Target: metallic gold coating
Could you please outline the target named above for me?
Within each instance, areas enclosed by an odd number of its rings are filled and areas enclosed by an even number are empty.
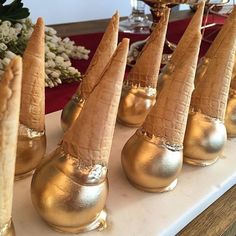
[[[83,107],[85,100],[80,94],[75,94],[68,102],[63,109],[61,115],[61,126],[64,132],[69,128],[79,115]]]
[[[44,131],[41,132],[35,131],[21,124],[20,123],[19,128],[17,146],[16,166],[15,171],[15,179],[17,180],[22,179],[32,174],[32,172],[37,166],[43,157],[45,153],[46,149],[46,136]]]
[[[231,90],[229,94],[229,95],[226,112],[225,115],[225,126],[227,131],[227,135],[229,138],[233,138],[236,137],[236,92],[232,90]]]
[[[83,161],[70,155],[65,153],[61,146],[46,159],[41,164],[35,172],[32,179],[31,188],[31,195],[33,204],[41,217],[51,226],[58,231],[73,233],[78,233],[88,231],[95,229],[102,229],[106,227],[106,214],[104,208],[108,192],[107,167],[100,164],[85,165]]]
[[[124,84],[122,89],[122,93],[120,102],[118,110],[118,113],[117,120],[121,123],[127,126],[133,127],[137,127],[141,126],[150,110],[152,108],[156,101],[156,90],[155,88],[147,87],[142,87],[138,85],[134,85]]]
[[[184,142],[184,162],[194,165],[203,166],[207,166],[212,164],[216,162],[217,160],[222,154],[223,149],[226,142],[227,138],[226,130],[223,122],[218,119],[212,118],[201,113],[197,112],[190,112],[187,125]]]
[[[150,192],[159,192],[170,191],[176,186],[177,182],[177,177],[181,170],[183,160],[181,147],[172,147],[165,143],[165,141],[158,137],[150,137],[139,129],[127,142],[124,147],[122,151],[121,158],[122,165],[125,173],[129,181],[136,187],[142,190]]]
[[[15,236],[15,231],[14,226],[12,221],[11,220],[2,227],[0,227],[0,236]]]

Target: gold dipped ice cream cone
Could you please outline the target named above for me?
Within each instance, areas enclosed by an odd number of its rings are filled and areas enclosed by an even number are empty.
[[[221,35],[221,40],[217,38],[217,47],[210,59],[203,76],[197,83],[192,96],[191,105],[191,110],[189,115],[184,145],[184,162],[194,165],[205,166],[213,164],[222,154],[223,149],[227,139],[226,130],[224,125],[224,121],[232,72],[233,68],[236,45],[236,26],[235,21],[236,13],[235,8],[230,17],[231,21],[224,25],[222,29],[225,33]],[[215,47],[213,42],[213,47]]]
[[[109,61],[117,46],[118,39],[119,21],[119,15],[117,11],[112,17],[103,36],[99,45],[92,59],[88,68],[82,81],[78,87],[76,92],[63,109],[61,116],[61,125],[63,130],[65,131],[69,128],[79,115],[83,107],[85,101],[94,88],[98,82],[105,67]]]
[[[45,72],[44,57],[45,53],[44,44],[44,23],[42,18],[38,18],[38,19],[33,32],[29,40],[23,56],[23,66],[22,89],[21,101],[20,116],[20,122],[18,134],[17,154],[16,163],[16,179],[20,179],[30,175],[39,163],[44,155],[46,150],[45,121],[45,89],[44,80]]]
[[[0,82],[0,92],[1,96],[0,101],[0,170],[0,194],[1,192],[0,201],[0,236],[14,236],[15,234],[13,223],[11,221],[12,203],[15,166],[16,153],[17,139],[19,120],[20,100],[21,92],[22,70],[22,62],[20,57],[15,57],[10,63],[7,67],[5,72]]]
[[[122,151],[121,160],[124,171],[129,181],[136,187],[142,190],[150,192],[163,192],[171,190],[177,185],[177,178],[182,168],[183,156],[182,149],[191,97],[194,85],[194,79],[201,39],[200,26],[196,29],[192,29],[196,32],[187,45],[180,44],[176,47],[188,47],[183,56],[176,61],[172,61],[172,67],[163,77],[165,80],[161,89],[157,96],[157,100],[140,129],[127,141]]]
[[[125,69],[129,40],[124,38],[121,44],[119,44],[114,54],[102,75],[99,83],[94,89],[88,98],[80,115],[64,135],[61,146],[52,153],[47,161],[42,164],[35,172],[32,180],[31,189],[31,193],[33,204],[42,218],[55,229],[59,231],[74,233],[89,231],[95,229],[103,229],[106,224],[106,213],[104,209],[108,192],[107,171],[107,165],[110,153],[117,112]]]
[[[151,108],[155,104],[156,96],[156,88],[159,71],[162,55],[165,38],[169,16],[169,10],[167,7],[164,11],[160,21],[153,31],[144,47],[141,52],[134,66],[130,72],[128,76],[127,80],[124,81],[122,92],[121,100],[119,105],[118,116],[117,118],[119,122],[125,125],[130,126],[139,127],[144,121],[147,115]]]

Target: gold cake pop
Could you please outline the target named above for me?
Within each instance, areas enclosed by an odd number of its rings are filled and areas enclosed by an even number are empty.
[[[45,153],[46,149],[45,122],[45,86],[44,82],[45,72],[45,67],[44,30],[44,23],[42,18],[38,18],[38,19],[33,32],[29,40],[23,56],[23,68],[22,89],[20,113],[20,122],[18,136],[16,167],[15,174],[17,179],[23,178],[31,174],[41,160]]]
[[[158,94],[156,103],[151,110],[141,128],[137,130],[135,134],[127,141],[122,151],[121,160],[124,171],[129,181],[138,188],[150,192],[162,192],[171,190],[177,185],[177,177],[181,170],[183,159],[182,148],[185,130],[186,126],[191,95],[194,85],[194,79],[201,39],[200,25],[196,28],[191,29],[195,34],[187,44],[181,44],[177,46],[179,52],[179,47],[188,48],[177,61],[172,60],[172,66],[168,73],[163,74],[164,82],[162,88]],[[204,9],[200,8],[201,14]],[[202,14],[198,17],[202,18]]]
[[[165,38],[169,16],[169,9],[165,9],[159,23],[158,24],[153,31],[150,37],[142,50],[134,66],[130,72],[128,76],[127,80],[124,81],[121,99],[118,112],[118,121],[124,125],[137,127],[142,124],[151,108],[155,104],[156,96],[156,88],[158,76],[162,55]]]
[[[7,67],[5,72],[0,82],[0,92],[1,96],[0,101],[0,170],[0,215],[0,236],[14,236],[15,234],[13,223],[11,221],[12,204],[13,194],[13,189],[15,166],[16,153],[17,139],[19,120],[20,100],[21,92],[22,70],[22,63],[20,57],[15,57],[10,63]]]
[[[63,130],[66,131],[76,119],[79,115],[83,106],[85,101],[94,88],[98,82],[104,69],[111,57],[115,50],[117,46],[118,39],[119,21],[119,16],[118,11],[111,19],[107,28],[97,49],[92,59],[88,68],[82,81],[78,87],[76,92],[63,109],[61,116],[61,125]]]
[[[97,228],[101,229],[105,227],[106,221],[106,213],[104,208],[108,192],[107,171],[107,166],[111,147],[117,112],[125,69],[129,40],[124,38],[121,44],[120,43],[111,60],[101,77],[100,81],[88,98],[80,115],[73,124],[66,132],[63,138],[62,144],[50,155],[49,159],[40,165],[33,177],[31,187],[31,193],[33,204],[40,215],[44,220],[54,228],[59,231],[74,233],[89,231]]]
[[[210,58],[204,74],[201,79],[197,82],[196,87],[193,93],[191,103],[191,111],[189,115],[187,127],[184,144],[184,161],[190,164],[202,166],[213,164],[221,155],[227,138],[226,131],[224,124],[224,119],[228,96],[234,60],[236,41],[236,25],[235,23],[236,11],[235,8],[230,17],[231,21],[227,21],[227,24],[224,25],[222,29],[225,33],[220,35],[221,39],[217,38],[216,42],[218,47],[214,51],[214,55]],[[215,48],[214,41],[212,47]]]

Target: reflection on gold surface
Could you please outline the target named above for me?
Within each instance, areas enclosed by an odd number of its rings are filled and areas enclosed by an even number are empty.
[[[121,158],[123,168],[126,175],[129,181],[136,187],[142,190],[150,192],[162,192],[172,190],[176,186],[177,182],[177,177],[181,170],[182,166],[182,148],[173,148],[164,142],[165,141],[158,137],[149,137],[139,129],[127,142],[124,147],[122,151]]]
[[[108,192],[107,169],[106,167],[98,164],[89,166],[84,165],[82,161],[70,155],[65,153],[61,147],[59,147],[44,161],[34,173],[31,186],[31,194],[33,204],[37,211],[44,220],[55,229],[63,232],[76,233],[88,231],[95,229],[103,229],[106,225],[106,213],[104,210],[106,200]]]
[[[15,176],[16,180],[18,180],[26,177],[32,173],[32,172],[37,166],[43,157],[45,153],[46,149],[46,136],[44,131],[40,132],[32,130],[21,124],[20,123],[19,129],[17,145],[17,152],[16,161]]]
[[[194,165],[205,166],[213,164],[222,154],[223,149],[226,142],[227,138],[226,130],[224,124],[220,120],[209,117],[198,112],[192,112],[189,114],[188,121],[185,135],[184,144],[184,162]]]
[[[75,94],[69,101],[65,106],[62,111],[61,118],[61,124],[63,131],[65,131],[69,128],[79,115],[83,107],[85,100],[85,99],[80,96],[82,95],[79,95]]]
[[[136,127],[137,127],[141,126],[150,110],[155,103],[156,99],[156,90],[155,88],[147,87],[143,87],[136,85],[132,85],[124,84],[123,86],[121,98],[118,110],[118,115],[117,120],[121,123],[127,126]]]

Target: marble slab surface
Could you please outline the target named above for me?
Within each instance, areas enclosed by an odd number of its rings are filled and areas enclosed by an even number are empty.
[[[132,187],[125,177],[121,167],[120,158],[120,153],[124,144],[130,136],[134,133],[135,129],[128,128],[117,124],[115,131],[111,153],[109,167],[109,180],[110,188],[106,206],[108,211],[108,228],[101,232],[95,231],[81,234],[87,236],[173,236],[218,198],[231,187],[236,184],[236,140],[232,140],[228,141],[225,149],[224,156],[213,165],[208,167],[193,167],[185,164],[179,177],[177,186],[173,191],[160,194],[143,192]],[[51,236],[64,235],[52,230],[38,215],[32,205],[30,195],[30,188],[31,176],[27,179],[15,182],[13,208],[13,220],[15,225],[17,236]],[[47,153],[54,149],[61,138],[62,132],[60,126],[60,111],[46,115],[47,149]],[[63,234],[66,236],[72,235],[70,234]]]

